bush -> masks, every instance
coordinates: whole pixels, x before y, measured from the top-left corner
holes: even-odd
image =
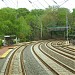
[[[2,45],[2,40],[0,38],[0,49]]]

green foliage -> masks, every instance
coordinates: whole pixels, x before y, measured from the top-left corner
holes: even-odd
[[[27,38],[25,38],[31,34],[31,30],[29,25],[28,25],[25,20],[22,16],[18,19],[19,25],[19,34],[18,35],[21,40],[22,41],[26,41]]]
[[[2,40],[0,38],[0,49],[2,45]]]
[[[33,40],[37,40],[41,39],[41,26],[42,24],[43,38],[43,39],[47,39],[50,38],[51,34],[54,33],[57,35],[63,35],[63,33],[61,32],[52,32],[47,29],[50,27],[59,27],[59,26],[61,27],[66,26],[66,12],[67,14],[70,28],[72,25],[72,27],[75,27],[75,10],[74,8],[72,14],[68,9],[64,8],[59,8],[55,6],[53,7],[50,6],[50,7],[43,10],[44,9],[36,9],[29,11],[28,9],[24,8],[15,9],[9,8],[4,8],[0,9],[0,35],[16,35],[19,39],[20,37],[20,41],[26,41]],[[69,29],[69,33],[71,34],[72,32],[74,35],[74,29],[70,30],[72,29]]]
[[[17,17],[19,17],[24,16],[22,17],[26,18],[26,16],[30,13],[29,10],[28,10],[25,8],[19,8],[17,11],[18,15],[17,13]]]

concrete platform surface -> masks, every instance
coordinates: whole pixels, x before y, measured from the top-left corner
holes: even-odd
[[[9,46],[5,47],[1,47],[0,50],[0,59],[3,58],[5,58],[10,52],[11,51],[16,47],[14,46]]]

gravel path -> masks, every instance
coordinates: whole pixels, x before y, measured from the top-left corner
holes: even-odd
[[[31,45],[30,45],[24,50],[23,54],[24,52],[24,61],[25,63],[24,64],[26,69],[27,75],[49,75],[41,66],[36,60],[32,54],[31,51]]]

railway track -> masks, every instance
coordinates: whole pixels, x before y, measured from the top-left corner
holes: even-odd
[[[36,43],[32,48],[32,49],[34,53],[41,62],[51,71],[52,71],[53,75],[59,75],[56,71],[45,62],[41,57],[41,55],[40,57],[38,53],[37,55],[38,51],[37,53],[35,50],[35,47]],[[43,56],[45,55],[40,54]],[[39,45],[37,46],[39,47]],[[39,54],[40,53],[41,53],[40,51]],[[39,49],[40,48],[38,48],[38,49]]]
[[[68,48],[70,47],[64,46],[53,46],[52,44],[53,47],[59,50],[68,54],[72,56],[71,58],[75,56],[75,50]],[[74,57],[73,59],[75,59]]]
[[[59,48],[60,47],[60,50],[64,51],[71,54],[72,52],[72,55],[75,55],[75,49],[72,48],[68,46],[63,45],[62,41],[61,43],[61,46],[58,45],[58,46],[53,45],[53,43],[51,43],[52,46],[56,48]],[[61,48],[65,49],[66,50],[62,50]]]
[[[22,45],[16,50],[15,51],[12,55],[9,60],[6,68],[5,73],[4,75],[26,75],[24,74],[26,73],[23,65],[24,61],[23,63],[23,58],[22,53],[23,55],[23,50],[24,50],[26,46],[24,45]]]
[[[55,44],[59,42],[54,43],[53,41],[53,43],[48,41],[41,41],[39,42],[35,42],[35,44],[32,44],[32,50],[35,55],[43,64],[44,65],[48,68],[50,72],[49,73],[51,72],[51,75],[75,75],[75,58],[74,54],[72,54],[74,51],[74,49],[72,53],[72,51],[71,49],[69,50],[68,51],[69,46],[66,51],[66,47],[67,46],[62,47],[64,46],[54,46],[58,44]],[[23,44],[19,46],[19,48],[14,51],[10,58],[6,68],[5,73],[4,75],[27,75],[26,72],[27,72],[25,68],[25,64],[24,66],[25,63],[23,57],[23,50],[27,47],[27,43],[26,46],[24,42]],[[62,44],[61,42],[60,44]],[[63,50],[64,48],[65,50]]]
[[[72,59],[75,60],[75,56],[74,58],[75,54],[75,53],[71,51],[69,51],[69,47],[67,51],[65,46],[65,50],[62,46],[53,46],[51,42],[47,45],[46,46],[51,49],[52,49],[56,52],[63,55]],[[49,45],[50,45],[50,46],[49,47]]]
[[[70,70],[74,71],[75,74],[75,55],[73,53],[70,52],[65,50],[63,48],[61,48],[61,46],[58,46],[58,47],[54,46],[52,44],[49,43],[47,46],[49,48],[52,49],[55,53],[56,54],[56,57],[55,58],[64,63],[63,63],[67,68],[69,68]],[[60,57],[59,59],[58,57]],[[57,54],[59,54],[57,55]],[[50,45],[51,45],[51,46]],[[58,56],[58,57],[57,56]]]
[[[65,66],[65,65],[63,65],[65,61],[64,62],[60,62],[60,60],[56,58],[56,57],[59,57],[59,54],[56,56],[55,52],[52,52],[53,51],[53,48],[52,51],[49,50],[50,49],[45,47],[44,43],[41,43],[42,44],[38,43],[33,46],[33,51],[35,55],[38,57],[38,59],[40,59],[40,60],[47,68],[53,72],[53,75],[75,75],[75,70],[73,68],[70,68],[70,69],[66,67],[68,65]],[[62,56],[62,54],[60,54]],[[55,58],[54,56],[56,56]],[[36,49],[38,49],[36,50]],[[55,54],[55,55],[54,54]],[[54,55],[54,56],[53,56]],[[65,57],[66,58],[66,57]],[[72,65],[73,65],[73,64]]]

